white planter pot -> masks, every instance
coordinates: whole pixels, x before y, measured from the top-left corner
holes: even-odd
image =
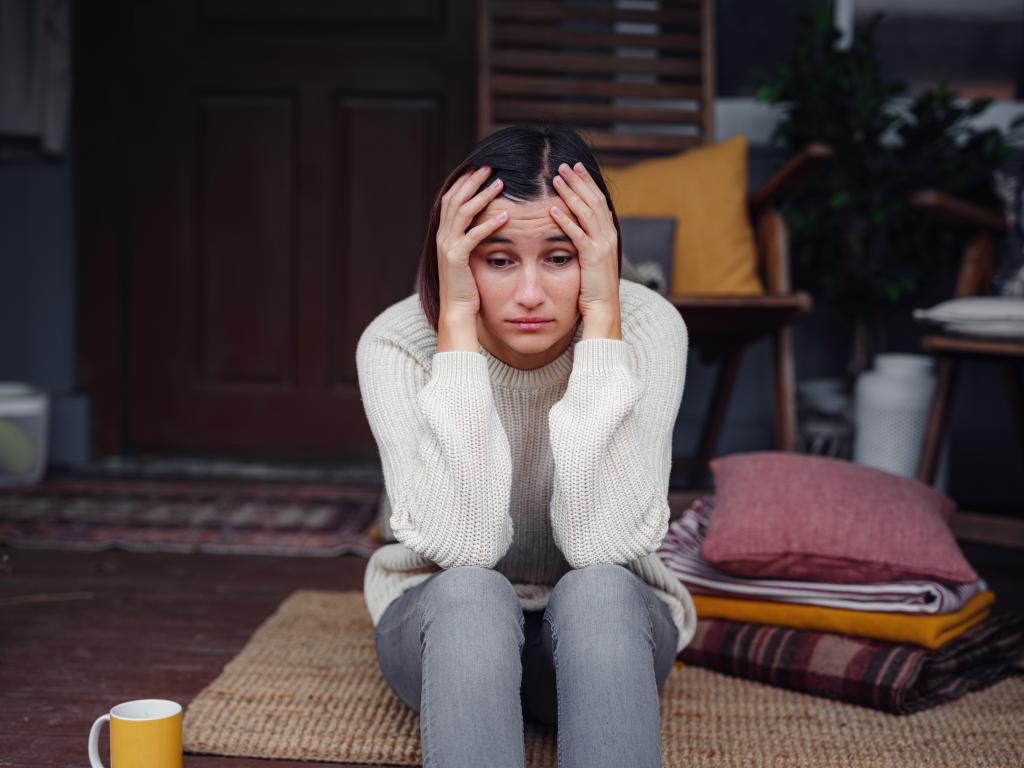
[[[855,431],[853,457],[855,462],[885,470],[908,477],[915,477],[923,446],[932,399],[935,389],[934,359],[927,355],[892,353],[876,355],[874,369],[863,372],[856,382],[854,397],[854,413]],[[948,431],[941,450],[935,487],[945,493],[947,485],[948,455]]]
[[[47,393],[27,384],[16,382],[0,382],[0,486],[32,484],[38,482],[45,474],[47,463],[49,408],[49,398]]]

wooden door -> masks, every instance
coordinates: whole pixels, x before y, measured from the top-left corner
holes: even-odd
[[[449,169],[466,155],[475,140],[474,3],[413,0],[364,3],[305,0],[151,0],[144,3],[111,1],[83,8],[78,22],[84,94],[103,97],[80,101],[82,154],[81,215],[100,217],[82,225],[84,300],[83,379],[93,390],[99,451],[197,453],[287,458],[369,456],[375,451],[358,392],[354,352],[361,331],[380,310],[411,293],[433,193]]]

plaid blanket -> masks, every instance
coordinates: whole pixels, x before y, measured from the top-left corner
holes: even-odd
[[[684,662],[744,678],[898,714],[909,714],[933,707],[989,685],[1024,670],[1024,614],[1003,611],[993,613],[982,622],[936,650],[845,635],[717,619],[700,619],[693,640],[677,657]]]

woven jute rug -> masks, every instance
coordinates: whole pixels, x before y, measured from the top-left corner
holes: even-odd
[[[419,716],[392,693],[379,670],[375,652],[373,627],[361,593],[304,590],[292,593],[260,627],[222,673],[187,706],[184,721],[184,749],[188,753],[394,765],[420,765]],[[931,710],[908,716],[898,716],[737,678],[677,662],[660,694],[664,766],[802,768],[813,765],[852,768],[999,766],[1024,766],[1024,678],[1014,677]],[[526,766],[556,766],[556,729],[525,721]]]

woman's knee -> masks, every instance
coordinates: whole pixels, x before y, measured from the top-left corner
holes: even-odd
[[[465,614],[476,619],[486,616],[492,619],[507,616],[515,617],[521,629],[524,618],[515,589],[504,575],[492,569],[474,566],[460,566],[443,570],[431,578],[424,591],[421,600],[432,614]]]
[[[569,571],[563,575],[553,589],[549,601],[558,605],[561,610],[599,611],[606,607],[613,609],[639,601],[644,605],[644,599],[640,592],[644,585],[640,578],[620,564],[599,564]]]
[[[620,632],[631,633],[639,629],[644,636],[652,634],[649,598],[643,591],[647,586],[636,575],[621,565],[611,564],[600,564],[570,571],[563,575],[553,589],[545,615],[545,619],[552,632],[564,638],[572,637],[587,644],[609,639]]]

